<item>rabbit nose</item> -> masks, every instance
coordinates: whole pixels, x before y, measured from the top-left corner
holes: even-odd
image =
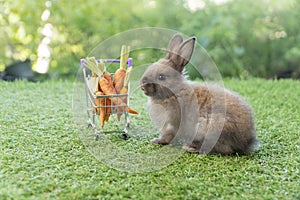
[[[149,79],[147,77],[143,77],[140,81],[140,87],[142,91],[146,92],[147,90],[147,86],[149,86]]]
[[[140,85],[143,86],[147,84],[149,82],[147,77],[143,77],[140,81]]]

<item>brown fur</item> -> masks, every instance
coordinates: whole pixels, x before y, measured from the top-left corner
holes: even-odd
[[[160,130],[160,137],[152,140],[153,144],[184,144],[183,148],[189,152],[208,153],[218,153],[226,155],[237,153],[246,154],[253,152],[258,143],[256,136],[254,125],[254,119],[252,110],[245,100],[237,94],[214,84],[207,84],[193,83],[188,81],[183,77],[182,72],[184,67],[189,61],[192,55],[194,49],[195,37],[184,41],[180,35],[175,35],[171,40],[168,49],[168,53],[166,57],[151,65],[144,74],[141,80],[141,87],[144,92],[150,98],[148,103],[150,116]]]

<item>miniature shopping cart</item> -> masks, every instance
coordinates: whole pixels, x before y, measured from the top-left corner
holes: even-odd
[[[83,71],[84,80],[86,93],[87,107],[87,114],[88,118],[87,123],[88,127],[93,128],[95,133],[95,139],[98,140],[99,138],[99,134],[104,133],[123,133],[122,136],[125,137],[129,127],[130,122],[128,112],[125,111],[124,106],[129,104],[129,96],[128,98],[129,91],[129,87],[127,94],[102,95],[97,96],[89,86],[89,82],[92,77],[92,72],[86,67],[86,63],[85,59],[81,59],[81,67]],[[109,115],[110,118],[103,128],[99,121],[99,109],[105,110],[105,115]],[[96,62],[109,63],[120,63],[120,60],[116,59],[100,59]],[[119,105],[111,103],[106,103],[114,98],[117,102],[120,97],[124,103],[123,105]],[[126,63],[128,67],[132,67],[132,58],[128,58]],[[101,101],[105,103],[104,104],[96,103]],[[114,78],[114,74],[112,74],[112,78]],[[119,116],[121,116],[121,118],[116,117]]]

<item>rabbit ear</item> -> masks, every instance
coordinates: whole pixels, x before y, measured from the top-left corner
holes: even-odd
[[[177,65],[173,67],[177,70],[177,71],[182,72],[182,71],[186,64],[187,65],[191,58],[194,50],[195,40],[196,42],[196,37],[192,37],[180,44],[180,46],[176,50],[176,54],[173,54],[169,59]]]
[[[183,41],[183,37],[179,34],[177,34],[173,36],[169,43],[168,50],[167,48],[168,53],[167,54],[166,59],[170,59],[173,55],[174,57],[174,54],[177,54],[177,51],[180,45]]]

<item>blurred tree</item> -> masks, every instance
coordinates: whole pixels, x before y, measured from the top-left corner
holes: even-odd
[[[36,44],[39,39],[40,23],[41,12],[39,12],[44,5],[43,1],[22,1],[22,2],[10,0],[6,0],[4,1],[0,1],[0,24],[1,28],[0,33],[0,56],[1,60],[0,65],[0,70],[4,68],[4,65],[9,63],[15,60],[20,60],[24,61],[28,58],[32,60],[36,60]]]
[[[273,77],[284,71],[300,71],[300,44],[299,22],[300,4],[295,0],[230,0],[221,4],[217,4],[212,0],[130,0],[126,1],[116,0],[91,0],[87,1],[79,0],[68,1],[64,0],[52,0],[51,15],[47,21],[52,27],[52,40],[50,44],[51,51],[50,74],[73,74],[77,71],[79,58],[86,56],[97,44],[114,35],[129,29],[145,27],[161,27],[176,30],[189,35],[196,35],[201,45],[208,50],[209,54],[214,60],[223,76],[238,76],[242,78],[250,75],[266,77]],[[44,24],[41,17],[45,9],[45,1],[19,0],[0,0],[0,71],[13,60],[23,60],[30,57],[34,65],[37,59],[37,49],[43,38],[42,30]],[[188,6],[188,2],[193,2],[201,6],[197,9]],[[199,75],[190,68],[190,72],[194,78]],[[155,55],[160,53],[150,50],[146,53]],[[138,52],[133,52],[136,56]]]
[[[215,61],[221,72],[225,76],[237,76],[244,77],[249,75],[265,77],[274,77],[281,71],[285,71],[292,67],[294,71],[300,69],[299,62],[295,62],[299,57],[297,49],[291,48],[299,46],[300,41],[298,24],[299,14],[299,3],[293,0],[284,1],[274,0],[255,0],[251,1],[245,0],[233,0],[221,5],[217,5],[208,0],[205,1],[206,6],[202,9],[198,10],[187,17],[180,30],[183,32],[188,32],[197,35],[201,44],[207,49]],[[293,58],[293,68],[291,62],[286,60]]]

